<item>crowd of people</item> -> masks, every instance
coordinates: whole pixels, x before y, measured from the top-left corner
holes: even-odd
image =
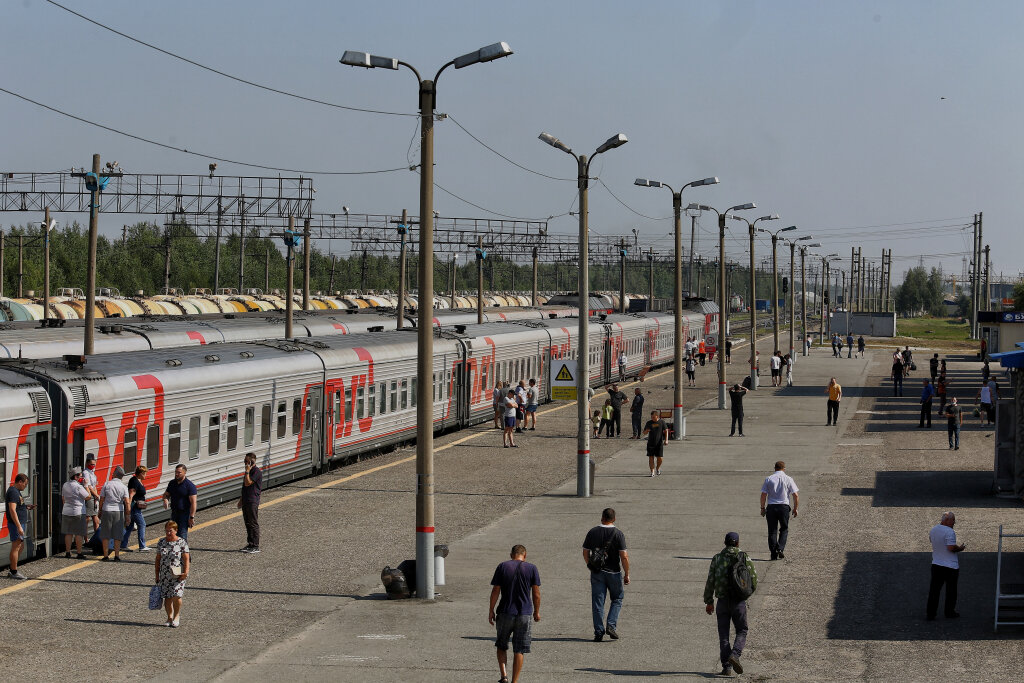
[[[497,381],[492,393],[492,402],[494,413],[494,428],[503,430],[503,448],[519,448],[515,441],[515,434],[536,430],[536,415],[540,400],[540,391],[535,378],[527,380],[519,380],[515,387],[508,381]]]

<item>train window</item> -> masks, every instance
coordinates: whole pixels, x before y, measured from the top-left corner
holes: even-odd
[[[397,397],[398,393],[397,386],[398,386],[397,381],[392,381],[390,388],[390,411],[393,412],[397,410]]]
[[[405,379],[401,380],[400,407],[403,410],[407,409],[408,405],[408,380]]]
[[[285,437],[287,430],[287,411],[286,402],[282,401],[278,403],[277,410],[277,438],[281,439]]]
[[[304,408],[304,431],[309,432],[311,428],[312,416],[311,405],[307,402]]]
[[[337,391],[333,394],[334,408],[333,406],[334,414],[334,422],[336,425],[341,423],[342,405],[342,399],[341,392]]]
[[[345,389],[344,394],[344,413],[346,422],[351,422],[353,413],[352,406],[352,389],[350,387]]]
[[[262,405],[261,414],[261,442],[269,442],[271,434],[271,403],[266,403]]]
[[[159,425],[154,423],[147,428],[146,439],[146,465],[148,469],[155,469],[159,464],[160,436],[160,429]]]
[[[361,419],[365,417],[365,390],[363,386],[358,386],[356,392],[356,412],[357,418]]]
[[[123,460],[125,471],[134,471],[138,465],[137,458],[137,430],[133,428],[126,431],[124,436],[123,447]]]
[[[411,381],[410,403],[412,407],[415,407],[417,403],[417,378],[413,377]]]
[[[244,438],[245,446],[247,447],[252,445],[254,441],[254,436],[255,424],[254,426],[255,411],[254,407],[248,407],[245,409],[244,422]]]
[[[209,413],[208,432],[208,450],[210,455],[214,455],[219,452],[220,444],[220,413]]]
[[[7,476],[6,453],[6,447],[0,447],[0,482],[5,484],[8,480]]]
[[[181,435],[181,425],[180,420],[174,420],[169,422],[168,429],[168,462],[172,464],[178,463],[180,459]]]
[[[199,457],[201,437],[201,420],[200,416],[190,417],[189,426],[189,459],[192,460]]]
[[[367,387],[368,399],[368,404],[367,415],[372,416],[376,414],[376,402],[375,398],[376,390],[375,392],[376,386],[371,384]]]
[[[380,394],[380,414],[387,414],[387,383],[382,381],[379,385],[378,393]]]
[[[295,435],[299,433],[301,427],[302,411],[302,400],[297,398],[293,399],[292,408],[292,434]]]
[[[228,412],[227,425],[227,451],[231,451],[237,449],[238,423],[238,414],[237,410],[232,410]]]

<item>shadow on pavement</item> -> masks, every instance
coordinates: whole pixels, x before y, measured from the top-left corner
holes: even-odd
[[[960,573],[958,587],[958,602],[961,618],[953,620],[940,617],[934,622],[925,621],[925,613],[930,577],[931,553],[848,552],[834,606],[834,614],[828,625],[827,638],[843,640],[919,641],[925,640],[954,641],[1020,639],[1020,631],[1009,629],[1002,633],[993,633],[993,594],[995,579],[995,553],[972,553],[968,551],[960,555]],[[1004,554],[1003,565],[1020,566],[1023,554]]]
[[[589,667],[584,668],[577,668],[575,671],[593,673],[601,673],[619,676],[632,676],[643,677],[666,676],[678,676],[685,675],[716,679],[720,676],[714,673],[690,671],[645,670],[615,669],[608,669]]]
[[[347,598],[354,600],[386,600],[386,593],[377,593],[368,595],[307,593],[300,592],[221,588],[205,586],[197,586],[189,584],[186,589],[186,594],[193,591],[255,595],[275,595],[303,597]],[[136,583],[79,579],[49,578],[51,579],[40,578],[36,580],[53,583],[86,584],[112,586],[119,586],[148,589],[153,585],[149,583]]]
[[[929,507],[958,508],[1018,508],[1019,504],[1012,500],[996,498],[993,494],[993,474],[988,471],[878,471],[876,475],[875,488],[843,488],[840,494],[851,496],[873,496],[872,507]]]
[[[74,623],[93,624],[101,624],[136,627],[164,627],[163,623],[142,622],[122,620],[90,619],[70,618],[66,618],[65,621]]]

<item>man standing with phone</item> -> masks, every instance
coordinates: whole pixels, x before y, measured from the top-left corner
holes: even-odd
[[[241,551],[248,554],[255,554],[260,552],[260,529],[258,519],[258,509],[260,502],[262,487],[262,471],[255,465],[256,455],[250,452],[245,455],[243,470],[243,481],[240,500],[236,506],[242,510],[243,520],[246,528],[247,538],[247,545]]]

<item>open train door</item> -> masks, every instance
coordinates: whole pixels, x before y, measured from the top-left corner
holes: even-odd
[[[302,446],[300,450],[300,457],[310,463],[313,469],[319,471],[323,465],[325,451],[323,442],[324,422],[322,411],[323,405],[323,385],[315,385],[308,388],[306,412],[303,427],[303,433]]]

